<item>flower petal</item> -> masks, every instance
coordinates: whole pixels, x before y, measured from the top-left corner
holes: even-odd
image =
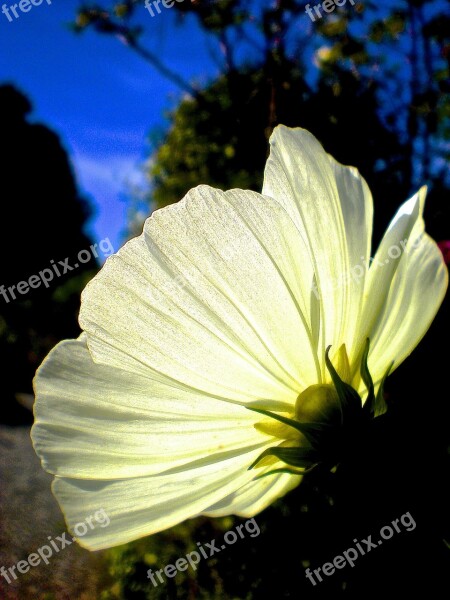
[[[426,191],[423,187],[417,194],[401,206],[385,235],[375,256],[369,272],[367,298],[362,318],[361,326],[366,328],[362,337],[369,337],[371,341],[371,349],[368,362],[374,381],[379,381],[390,364],[394,362],[393,369],[397,368],[413,350],[424,336],[436,314],[444,298],[448,284],[448,272],[441,253],[437,245],[424,231],[425,225],[422,217]]]
[[[326,378],[324,359],[326,347],[332,345],[336,352],[342,343],[346,343],[352,361],[352,348],[360,311],[371,241],[373,210],[372,198],[369,188],[356,169],[342,166],[326,153],[314,136],[302,129],[290,129],[279,125],[271,137],[271,152],[266,166],[263,193],[275,199],[284,207],[295,223],[310,252],[306,260],[313,264],[319,294],[322,331],[319,352],[322,362],[322,376]]]
[[[116,256],[109,258],[102,270],[87,287],[83,295],[80,321],[88,336],[88,346],[96,361],[144,374],[150,369],[158,376],[195,388],[202,392],[240,403],[266,398],[293,403],[301,389],[317,381],[319,365],[314,351],[309,314],[310,289],[304,290],[300,282],[302,241],[290,218],[276,202],[252,192],[236,190],[225,193],[203,185],[189,192],[183,201],[154,213],[146,223],[143,235],[125,245]]]
[[[383,309],[391,283],[403,255],[405,246],[416,227],[415,237],[424,230],[422,216],[427,188],[423,187],[419,192],[401,206],[388,228],[372,261],[367,278],[363,310],[361,314],[361,328],[358,343],[359,348],[365,344],[366,337],[372,332]],[[370,350],[374,350],[374,344]]]
[[[32,430],[32,438],[36,453],[41,457],[44,469],[59,476],[83,479],[100,479],[129,478],[159,473],[209,457],[221,461],[230,456],[269,446],[268,437],[252,427],[259,417],[242,407],[191,391],[180,389],[118,369],[94,363],[87,348],[84,335],[78,340],[71,340],[60,343],[50,354],[38,371],[35,382],[37,400],[35,406],[35,423]]]
[[[288,492],[296,487],[301,481],[301,476],[283,473],[266,476],[246,484],[239,489],[206,510],[203,514],[210,517],[218,517],[233,514],[244,517],[251,517],[259,513],[271,504],[278,498],[283,496]],[[272,465],[264,470],[269,471],[280,466],[285,466],[283,462],[278,464]]]
[[[188,469],[178,468],[159,475],[112,481],[73,480],[56,477],[53,484],[53,491],[63,510],[70,532],[77,534],[76,524],[84,522],[98,511],[104,510],[111,522],[107,527],[88,528],[86,535],[77,539],[81,545],[91,550],[95,550],[120,544],[164,530],[199,514],[252,479],[255,474],[246,470],[246,466],[258,455],[256,451],[239,456],[229,457],[222,461],[210,460],[192,466]]]

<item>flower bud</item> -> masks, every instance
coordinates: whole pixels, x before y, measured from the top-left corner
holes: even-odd
[[[342,419],[342,415],[338,395],[333,385],[329,384],[316,384],[310,386],[303,391],[298,397],[295,404],[295,417],[298,421],[306,423],[317,422],[331,424],[340,424]]]

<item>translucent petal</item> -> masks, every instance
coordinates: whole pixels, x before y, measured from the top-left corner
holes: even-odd
[[[316,294],[320,299],[321,334],[318,352],[321,359],[322,375],[326,379],[324,359],[326,346],[332,345],[334,354],[343,342],[347,345],[351,361],[353,344],[357,329],[371,243],[373,209],[372,198],[367,185],[356,169],[342,166],[328,155],[317,140],[308,131],[278,126],[271,137],[271,152],[266,166],[263,193],[277,200],[285,209],[294,221],[309,251],[303,262],[312,264],[317,288]],[[313,280],[308,268],[305,273],[307,279]]]
[[[241,406],[199,394],[194,390],[184,390],[114,368],[94,363],[87,349],[85,339],[62,342],[54,349],[39,370],[35,382],[37,399],[35,407],[35,423],[32,430],[32,438],[36,452],[42,458],[45,469],[59,476],[92,479],[128,478],[158,473],[208,457],[217,456],[219,461],[237,452],[266,447],[268,438],[253,427],[258,417]]]
[[[156,212],[146,223],[144,235],[130,242],[110,259],[84,292],[80,320],[88,335],[89,347],[96,361],[144,374],[151,370],[156,374],[215,396],[238,402],[268,398],[294,403],[298,391],[317,381],[319,365],[313,346],[309,313],[310,290],[302,287],[301,239],[290,218],[276,202],[254,193],[237,190],[224,193],[204,185],[190,192],[182,202]]]

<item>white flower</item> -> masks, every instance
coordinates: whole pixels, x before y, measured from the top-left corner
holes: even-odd
[[[222,192],[203,185],[189,192],[181,202],[155,212],[146,222],[143,233],[111,257],[83,293],[80,320],[84,332],[79,339],[61,342],[48,356],[36,374],[36,420],[31,437],[45,469],[55,475],[53,490],[71,528],[102,507],[111,519],[109,527],[90,529],[80,542],[91,550],[111,546],[165,529],[197,514],[253,516],[298,484],[302,476],[283,473],[259,476],[287,465],[271,456],[248,470],[268,448],[308,445],[300,432],[245,407],[254,407],[301,421],[333,421],[335,391],[326,361],[326,349],[340,376],[366,399],[368,391],[360,373],[367,338],[371,339],[368,363],[377,390],[391,363],[394,369],[408,356],[426,332],[444,296],[448,277],[442,254],[423,228],[424,187],[401,207],[386,232],[369,270],[372,228],[372,195],[356,169],[342,166],[324,152],[317,140],[305,130],[278,127],[273,134],[262,194],[239,190]],[[362,263],[358,276],[342,277]]]

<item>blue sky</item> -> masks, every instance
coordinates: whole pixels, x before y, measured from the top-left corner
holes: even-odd
[[[89,32],[77,36],[67,27],[80,3],[76,0],[53,0],[50,6],[45,0],[42,4],[10,22],[0,12],[0,82],[13,82],[29,97],[34,106],[33,120],[43,122],[58,133],[71,158],[80,189],[96,211],[87,229],[95,241],[109,237],[116,251],[122,240],[127,217],[128,205],[126,199],[129,186],[143,181],[142,166],[148,155],[147,135],[153,130],[165,126],[164,112],[180,99],[180,91],[137,56],[115,39]],[[161,14],[153,18],[142,8],[140,17],[153,51],[157,50],[167,64],[185,77],[202,81],[216,73],[217,68],[210,54],[208,41],[192,21],[182,27],[175,26],[175,10],[163,9]],[[5,5],[10,6],[15,2],[8,0]]]

